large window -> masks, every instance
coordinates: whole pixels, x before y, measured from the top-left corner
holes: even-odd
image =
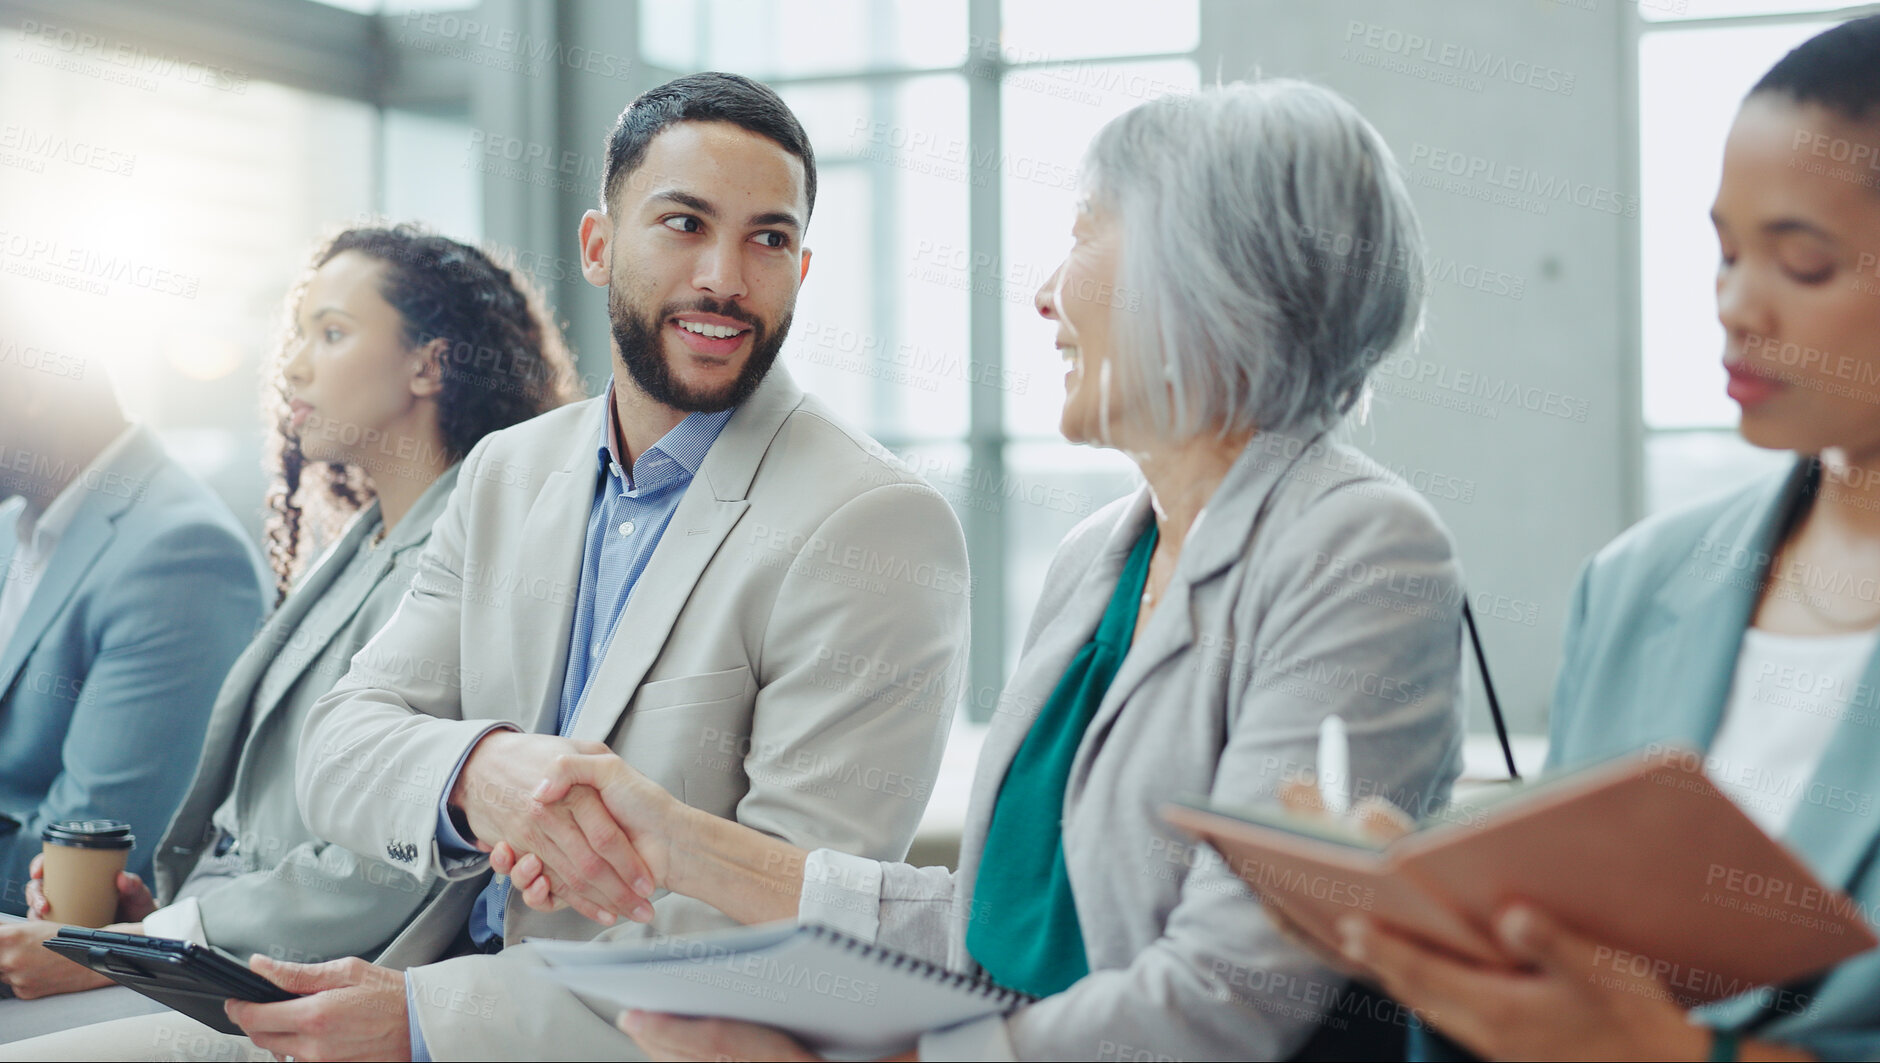
[[[269,0],[256,6],[253,42],[229,50],[248,60],[198,50],[189,26],[198,12],[188,2],[172,5],[173,24],[138,22],[135,30],[63,19],[57,7],[0,4],[0,322],[0,357],[109,374],[130,417],[157,428],[171,453],[210,484],[258,537],[266,484],[260,454],[262,371],[277,342],[284,297],[316,240],[339,227],[379,217],[421,221],[460,239],[480,237],[478,174],[462,164],[469,117],[461,100],[419,111],[380,106],[378,85],[290,86],[296,65],[326,66],[354,40],[373,40],[370,16],[317,11],[302,52],[278,45],[284,29],[266,19],[305,17],[306,0]],[[455,0],[404,0],[393,7],[449,7]],[[356,0],[348,7],[376,10],[380,0]]]
[[[1725,335],[1717,319],[1714,289],[1718,248],[1707,213],[1720,178],[1723,142],[1740,102],[1757,79],[1786,52],[1831,24],[1820,12],[1840,5],[1806,0],[1640,0],[1639,41],[1641,328],[1648,509],[1666,509],[1741,483],[1788,461],[1786,455],[1752,448],[1735,433],[1736,407],[1725,397],[1721,360]]]
[[[1197,88],[1198,13],[1196,0],[1159,5],[1152,20],[1127,4],[1050,2],[694,0],[640,5],[640,40],[654,80],[698,69],[729,69],[768,79],[800,115],[817,151],[821,190],[807,242],[814,253],[811,274],[800,296],[786,363],[798,380],[894,450],[950,498],[966,530],[974,572],[974,658],[970,704],[979,716],[989,712],[1024,632],[1050,555],[1072,524],[1134,486],[1133,466],[1113,453],[1068,447],[1056,433],[1064,373],[1048,326],[1033,310],[1032,296],[1067,249],[1083,148],[1106,120],[1149,98]]]
[[[330,223],[358,216],[373,208],[376,111],[363,103],[282,87],[234,70],[195,63],[139,41],[88,39],[40,20],[23,20],[0,30],[0,318],[0,356],[110,374],[131,417],[157,427],[171,452],[212,484],[251,528],[258,530],[263,495],[258,390],[260,365],[274,344],[284,294],[301,267],[308,246]]]

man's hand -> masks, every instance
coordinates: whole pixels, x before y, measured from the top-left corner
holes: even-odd
[[[535,854],[541,862],[551,892],[589,918],[610,925],[619,913],[647,923],[654,916],[649,901],[656,888],[654,875],[592,786],[554,786],[569,774],[564,761],[600,759],[621,763],[609,748],[598,742],[578,742],[554,736],[495,731],[481,738],[469,756],[448,799],[451,807],[461,811],[480,848],[490,851],[503,842],[516,852]]]
[[[694,1019],[641,1011],[622,1012],[618,1020],[619,1028],[633,1038],[653,1061],[675,1061],[766,1060],[799,1062],[821,1060],[791,1037],[769,1027],[727,1019]]]
[[[126,872],[119,872],[115,883],[118,894],[118,905],[115,921],[119,923],[139,923],[158,908],[147,886],[139,876]],[[58,917],[52,911],[43,889],[43,854],[34,855],[29,865],[29,879],[26,889],[29,920],[54,920]]]
[[[20,999],[30,999],[111,985],[111,980],[44,947],[42,943],[53,937],[60,928],[59,924],[45,921],[28,921],[22,923],[0,924],[0,980]]]
[[[686,808],[663,789],[610,751],[602,753],[561,757],[536,794],[538,801],[553,802],[584,791],[598,795],[608,816],[623,829],[634,851],[645,861],[656,887],[669,888],[672,871],[673,830]],[[553,869],[541,854],[523,847],[498,844],[491,853],[492,869],[512,877],[512,887],[531,908],[548,912],[573,902],[552,879]]]
[[[258,1046],[280,1058],[312,1060],[410,1060],[411,1046],[403,974],[353,957],[319,964],[288,963],[255,954],[249,962],[252,969],[288,991],[307,995],[292,1001],[266,1004],[228,1000],[224,1011]]]
[[[1615,952],[1571,933],[1528,905],[1515,905],[1496,920],[1497,942],[1523,966],[1518,970],[1479,966],[1357,916],[1347,917],[1340,923],[1348,959],[1370,972],[1390,995],[1472,1050],[1490,1059],[1701,1059],[1710,1051],[1710,1034],[1701,1026],[1693,1025],[1662,982],[1611,959]]]

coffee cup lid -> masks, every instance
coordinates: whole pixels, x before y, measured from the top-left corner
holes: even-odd
[[[113,850],[134,848],[135,840],[130,824],[121,821],[104,819],[70,820],[54,822],[43,829],[41,835],[43,841],[68,847]]]

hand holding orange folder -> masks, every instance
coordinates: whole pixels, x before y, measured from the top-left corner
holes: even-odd
[[[1338,918],[1358,912],[1477,962],[1512,964],[1489,934],[1490,919],[1513,900],[1529,901],[1581,934],[1642,958],[1687,1007],[1816,972],[1877,944],[1866,915],[1852,899],[1820,882],[1792,853],[1762,831],[1703,775],[1700,757],[1674,752],[1616,761],[1530,787],[1467,822],[1431,827],[1381,846],[1353,832],[1287,813],[1170,804],[1164,817],[1213,845],[1248,886],[1302,930],[1336,953]]]

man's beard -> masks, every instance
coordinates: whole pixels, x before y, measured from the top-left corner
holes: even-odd
[[[792,321],[791,314],[783,317],[774,332],[742,308],[703,296],[689,305],[668,304],[655,315],[640,315],[627,303],[617,283],[609,287],[609,311],[614,339],[626,368],[637,386],[652,399],[678,411],[712,413],[734,408],[746,400],[760,384],[779,353]],[[674,315],[689,312],[708,313],[736,320],[750,327],[752,350],[737,378],[728,385],[712,391],[687,390],[674,377],[663,350],[663,323]]]

